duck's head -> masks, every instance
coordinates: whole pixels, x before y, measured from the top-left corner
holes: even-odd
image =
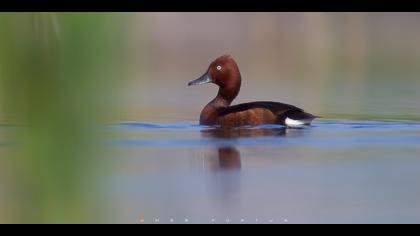
[[[240,73],[237,65],[234,59],[229,55],[223,55],[212,62],[205,73],[199,78],[188,83],[188,86],[204,84],[209,83],[213,83],[217,85],[221,88],[236,88],[239,90],[241,79]]]

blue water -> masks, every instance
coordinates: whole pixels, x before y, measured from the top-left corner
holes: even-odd
[[[194,123],[160,124],[127,122],[108,125],[106,130],[114,135],[105,144],[115,149],[108,182],[112,191],[115,222],[139,223],[139,216],[147,223],[328,223],[420,223],[420,187],[417,182],[420,177],[420,123],[414,122],[349,121],[343,120],[331,122],[315,122],[312,126],[301,129],[288,129],[275,125],[239,128],[230,130],[200,126]]]
[[[172,123],[151,123],[125,122],[101,125],[100,130],[107,134],[105,140],[100,140],[100,146],[109,148],[107,159],[109,168],[102,180],[108,195],[99,201],[104,201],[109,208],[104,212],[111,223],[306,223],[420,223],[420,137],[420,122],[336,120],[314,122],[312,126],[299,129],[287,129],[283,126],[271,125],[225,129],[198,125],[194,122]],[[2,125],[0,129],[0,170],[8,171],[8,151],[20,146],[19,140],[7,138],[22,127]],[[8,184],[8,180],[3,178],[0,182],[0,189]],[[0,191],[0,202],[4,202],[4,191]],[[0,213],[0,220],[7,217]]]

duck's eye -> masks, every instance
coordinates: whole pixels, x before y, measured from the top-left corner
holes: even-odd
[[[219,64],[216,68],[217,70],[221,70],[222,68]]]

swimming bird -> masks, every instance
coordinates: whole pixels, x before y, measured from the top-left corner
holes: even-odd
[[[302,109],[292,105],[277,102],[267,101],[261,101],[245,103],[231,106],[232,101],[236,98],[240,90],[241,84],[241,75],[237,64],[233,58],[229,55],[224,55],[212,61],[205,73],[197,79],[188,83],[188,86],[195,85],[199,85],[209,83],[213,83],[219,86],[219,90],[216,97],[205,106],[200,115],[200,125],[219,125],[223,127],[235,127],[248,125],[252,126],[266,124],[278,124],[290,127],[301,127],[306,125],[310,125],[313,120],[318,117],[306,112]]]

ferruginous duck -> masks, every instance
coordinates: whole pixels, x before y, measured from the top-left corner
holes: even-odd
[[[276,102],[266,101],[261,101],[245,103],[231,106],[231,102],[236,98],[240,90],[241,84],[241,77],[239,69],[234,59],[229,55],[225,55],[218,58],[211,63],[204,75],[195,80],[188,83],[188,86],[204,84],[209,83],[213,83],[219,86],[219,90],[217,96],[209,103],[203,109],[200,116],[200,125],[219,125],[223,127],[233,127],[249,125],[253,126],[265,124],[278,124],[290,127],[298,127],[306,125],[310,125],[313,120],[318,117],[306,112],[302,109],[291,105]]]

